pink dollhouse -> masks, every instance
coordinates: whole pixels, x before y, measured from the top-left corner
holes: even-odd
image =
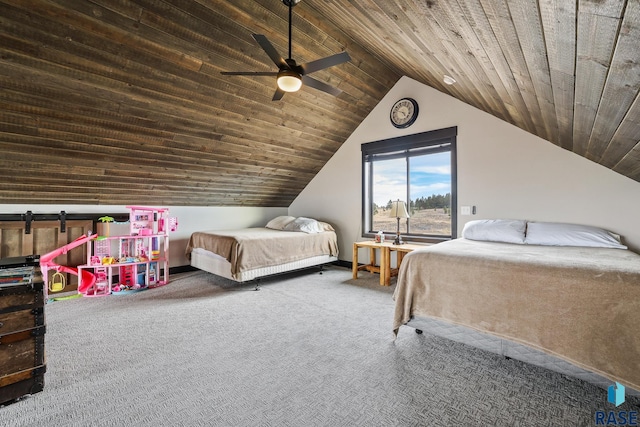
[[[137,206],[127,206],[130,212],[129,220],[130,226],[130,234],[118,236],[99,236],[87,244],[87,264],[78,266],[79,280],[78,290],[84,296],[100,296],[141,290],[164,285],[168,283],[169,270],[169,233],[177,229],[177,218],[169,216],[169,210],[164,208]],[[82,270],[91,271],[95,277],[95,282],[86,284],[82,283]]]

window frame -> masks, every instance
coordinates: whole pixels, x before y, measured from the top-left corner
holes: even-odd
[[[371,213],[370,201],[372,197],[373,187],[369,184],[373,181],[372,168],[368,167],[368,163],[375,162],[376,155],[385,159],[400,158],[409,158],[422,154],[450,151],[451,160],[451,236],[439,236],[423,234],[412,234],[402,233],[403,240],[408,242],[435,243],[457,238],[457,126],[365,143],[361,144],[362,159],[361,164],[362,171],[361,218],[362,237],[373,238],[377,232],[373,228],[373,217]],[[407,186],[410,190],[410,168],[407,166]],[[387,232],[384,237],[396,236]],[[408,208],[410,203],[406,200]]]

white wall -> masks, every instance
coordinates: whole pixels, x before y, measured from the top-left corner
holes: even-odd
[[[636,251],[640,250],[640,183],[634,181],[561,148],[425,85],[403,76],[367,117],[289,207],[289,215],[314,217],[333,223],[339,233],[340,259],[350,261],[352,257],[352,242],[361,239],[361,156],[360,145],[367,142],[454,126],[458,127],[457,147],[458,151],[458,236],[467,221],[475,219],[509,218],[578,223],[602,227],[623,235],[628,246]],[[390,124],[389,111],[393,103],[403,97],[412,97],[419,102],[418,120],[408,129],[398,130]],[[460,206],[477,206],[477,215],[460,216]]]
[[[235,229],[239,228],[264,226],[269,220],[277,216],[287,214],[287,208],[226,207],[177,207],[158,205],[160,207],[167,207],[171,217],[178,217],[178,228],[176,232],[170,233],[169,258],[169,267],[190,265],[184,254],[189,237],[194,231],[210,230]],[[0,204],[0,213],[24,213],[30,209],[34,214],[57,213],[63,210],[68,214],[85,213],[129,213],[124,205],[39,205],[17,204]],[[128,234],[128,228],[124,227],[124,232]],[[115,233],[111,229],[111,236]]]

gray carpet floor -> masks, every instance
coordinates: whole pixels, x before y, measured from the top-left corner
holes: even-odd
[[[265,280],[257,293],[251,284],[239,285],[204,272],[190,272],[172,276],[170,285],[133,294],[57,301],[46,305],[46,339],[47,371],[44,391],[0,408],[0,426],[451,426],[541,426],[594,425],[594,413],[599,410],[640,410],[638,398],[632,398],[616,409],[607,402],[606,390],[550,371],[476,349],[404,327],[394,342],[392,333],[393,287],[378,286],[378,276],[363,273],[361,279],[352,280],[350,270],[332,266],[321,275],[314,271],[281,276]]]

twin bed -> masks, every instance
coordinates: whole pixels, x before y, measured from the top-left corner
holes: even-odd
[[[266,226],[236,230],[221,230],[196,232],[192,234],[187,245],[186,254],[192,266],[237,282],[245,282],[271,275],[316,266],[320,266],[337,260],[338,250],[337,237],[332,225],[313,219],[302,217],[280,216],[268,222]]]
[[[628,394],[640,395],[640,335],[637,330],[640,308],[640,255],[628,250],[621,244],[618,236],[600,229],[575,225],[504,220],[470,222],[463,232],[463,238],[441,243],[410,253],[403,259],[394,296],[396,303],[393,329],[397,333],[402,324],[580,378],[606,388],[616,381],[626,386]]]

